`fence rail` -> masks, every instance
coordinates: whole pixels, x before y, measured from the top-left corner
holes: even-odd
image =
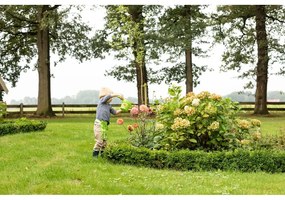
[[[60,114],[63,116],[66,114],[95,114],[96,112],[96,110],[97,104],[67,104],[64,103],[60,104],[53,104],[52,107],[55,114]],[[30,105],[18,104],[20,105],[14,104],[9,104],[11,105],[7,105],[7,115],[18,115],[22,116],[32,114],[36,112],[37,106],[38,105]],[[112,104],[113,107],[118,107],[121,105],[119,104]]]
[[[65,114],[95,114],[96,110],[97,104],[67,104],[63,103],[61,104],[53,104],[52,106],[53,110],[56,114],[60,114],[65,117]],[[15,105],[10,104],[12,105],[7,105],[7,112],[8,116],[11,115],[17,115],[22,116],[31,114],[35,113],[37,106],[38,105],[26,105],[22,104],[18,105],[14,104]],[[271,111],[285,111],[285,102],[267,102],[268,110]],[[240,105],[242,110],[249,111],[253,111],[254,109],[254,102],[239,102]],[[112,104],[113,107],[118,107],[121,105],[119,104]]]

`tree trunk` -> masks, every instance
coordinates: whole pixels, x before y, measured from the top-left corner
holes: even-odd
[[[186,60],[186,94],[190,92],[193,92],[193,77],[192,60],[192,54],[191,49],[187,49],[185,52]]]
[[[50,48],[49,43],[49,30],[48,26],[42,26],[41,22],[44,17],[45,12],[46,12],[49,7],[48,5],[42,5],[44,6],[39,6],[38,21],[39,22],[37,36],[38,59],[38,71],[39,79],[38,98],[38,102],[36,114],[38,116],[53,116],[55,115],[52,109],[51,102],[51,98],[50,77],[50,57],[49,52]]]
[[[128,6],[129,10],[129,13],[132,17],[133,22],[137,24],[139,24],[137,32],[137,35],[135,32],[133,39],[133,53],[135,60],[136,73],[137,81],[138,99],[138,103],[139,105],[143,104],[147,105],[149,104],[148,91],[148,85],[147,72],[145,62],[145,56],[144,35],[144,26],[143,22],[144,18],[142,12],[142,10],[143,6],[139,5],[130,5],[132,6]]]
[[[255,97],[255,103],[254,114],[267,114],[269,113],[267,107],[267,93],[268,71],[268,44],[266,30],[266,13],[265,6],[261,5],[256,5],[256,32],[257,44],[258,58],[256,74],[257,76],[257,81]]]
[[[144,64],[135,63],[136,67],[137,80],[138,98],[138,103],[139,105],[143,104],[148,105],[149,103],[148,96],[148,92],[147,75],[146,68]]]
[[[184,6],[185,12],[185,16],[189,21],[188,25],[188,29],[187,32],[189,32],[190,36],[191,37],[187,36],[191,39],[188,41],[188,45],[185,51],[186,63],[186,94],[190,92],[193,92],[193,71],[192,54],[192,30],[191,24],[192,12],[191,10],[192,6],[190,5],[186,5]]]

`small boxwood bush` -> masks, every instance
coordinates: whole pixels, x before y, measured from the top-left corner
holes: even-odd
[[[125,144],[110,144],[104,153],[105,158],[115,163],[129,164],[139,166],[143,166],[161,169],[165,168],[179,170],[207,171],[218,170],[232,171],[253,172],[262,171],[272,173],[285,172],[285,151],[261,150],[254,150],[238,149],[231,151],[218,151],[212,152],[183,150],[171,152],[163,150],[150,150],[146,148],[140,148]]]
[[[25,118],[19,118],[21,119],[13,120],[5,120],[0,123],[0,136],[6,135],[9,134],[13,134],[23,132],[21,133],[36,131],[41,131],[45,129],[47,124],[45,121],[36,120],[32,120]]]

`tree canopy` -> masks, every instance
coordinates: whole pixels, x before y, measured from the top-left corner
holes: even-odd
[[[53,115],[51,106],[50,85],[50,77],[51,79],[50,68],[51,62],[50,55],[53,54],[54,66],[59,62],[64,61],[68,55],[74,57],[80,61],[89,58],[91,54],[90,49],[85,47],[90,45],[90,41],[88,34],[92,29],[83,22],[79,13],[74,12],[74,6],[42,5],[4,5],[0,7],[1,14],[0,23],[0,46],[1,50],[0,71],[4,78],[12,83],[12,86],[15,86],[19,78],[20,74],[28,69],[33,68],[37,69],[39,73],[39,87],[37,115]]]

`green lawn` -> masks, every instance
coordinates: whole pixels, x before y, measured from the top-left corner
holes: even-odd
[[[82,116],[53,119],[47,119],[48,123],[46,130],[43,132],[35,132],[24,134],[7,135],[0,137],[0,194],[140,194],[242,194],[285,194],[285,174],[280,174],[228,172],[219,171],[209,172],[185,172],[169,170],[159,170],[132,166],[112,164],[105,160],[92,158],[92,149],[94,144],[93,127],[94,117],[90,116]],[[262,121],[262,132],[269,134],[279,134],[281,129],[285,129],[285,115],[277,117],[263,117],[257,118]],[[109,142],[127,138],[128,134],[123,128],[115,123],[116,118],[113,118],[110,127]]]

